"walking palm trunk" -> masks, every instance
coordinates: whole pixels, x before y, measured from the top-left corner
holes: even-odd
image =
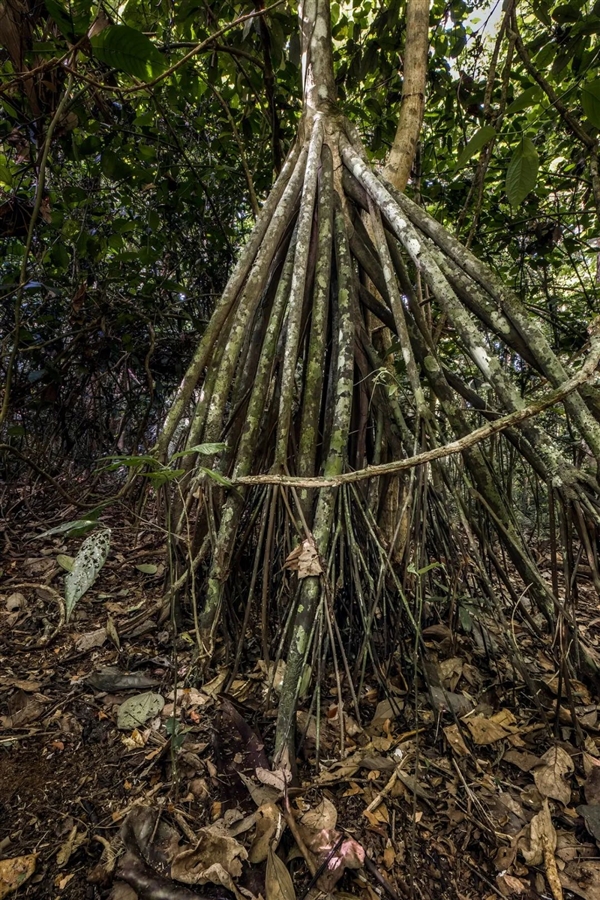
[[[470,510],[441,464],[431,480],[427,471],[339,488],[286,487],[287,476],[327,477],[408,456],[473,431],[473,407],[489,418],[524,406],[511,373],[490,349],[489,335],[518,355],[555,388],[569,377],[540,330],[503,283],[418,206],[392,188],[369,164],[355,129],[343,116],[336,102],[328,0],[305,0],[300,9],[304,114],[298,138],[242,252],[184,378],[156,448],[163,460],[179,422],[189,414],[181,489],[171,512],[175,556],[185,563],[175,579],[175,590],[187,585],[193,597],[200,656],[207,665],[218,646],[238,665],[249,627],[259,624],[265,662],[283,650],[286,660],[275,744],[279,756],[293,752],[296,705],[312,673],[319,682],[321,655],[328,645],[349,691],[364,670],[366,655],[379,666],[369,637],[378,618],[419,630],[405,588],[424,589],[415,571],[429,560],[444,558],[447,572],[456,556],[457,527],[446,515],[450,503],[471,539]],[[480,445],[465,451],[463,460],[471,490],[524,583],[529,600],[553,623],[559,613],[572,642],[577,633],[574,615],[541,576],[496,479],[486,448]],[[566,516],[573,514],[593,566],[589,533],[600,524],[598,485],[593,465],[585,475],[568,460],[547,433],[530,420],[505,435],[538,478],[550,485]],[[442,361],[425,301],[435,304],[456,336],[465,358],[493,388],[496,404],[492,409]],[[563,401],[592,458],[600,459],[597,391],[588,385]],[[351,600],[361,631],[352,668],[332,609],[340,593]],[[208,460],[194,451],[195,446],[225,442]],[[592,653],[578,645],[588,673],[596,668]],[[490,602],[498,603],[497,591],[484,576]],[[222,485],[206,477],[207,466],[222,477]]]

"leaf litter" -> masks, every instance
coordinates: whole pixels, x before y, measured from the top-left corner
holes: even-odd
[[[298,712],[300,743],[296,778],[269,765],[275,664],[263,662],[232,680],[225,664],[206,685],[194,681],[194,638],[178,637],[176,679],[170,633],[154,621],[161,602],[161,586],[147,578],[163,551],[157,536],[140,535],[133,555],[110,552],[52,645],[39,646],[41,633],[55,626],[57,610],[44,584],[60,586],[65,571],[53,562],[59,556],[76,558],[81,539],[60,533],[46,536],[41,557],[14,556],[0,604],[2,652],[6,663],[0,675],[1,722],[0,785],[5,815],[0,824],[0,897],[27,883],[30,896],[80,898],[93,886],[100,896],[132,900],[158,888],[167,900],[188,900],[207,890],[214,899],[303,900],[321,890],[339,900],[411,897],[411,877],[418,897],[487,900],[500,896],[596,900],[600,894],[600,742],[597,699],[584,684],[571,683],[571,702],[543,646],[530,648],[528,658],[546,720],[507,659],[501,667],[480,648],[480,634],[501,654],[502,636],[491,617],[471,632],[454,631],[441,622],[424,629],[424,656],[415,690],[406,688],[398,659],[389,658],[383,684],[365,684],[359,700],[361,726],[339,702],[335,678],[325,675],[320,709],[305,703]],[[112,521],[113,547],[129,546],[120,524]],[[340,755],[340,716],[345,728],[345,751]],[[123,713],[142,704],[128,721]],[[34,577],[37,587],[18,587]]]

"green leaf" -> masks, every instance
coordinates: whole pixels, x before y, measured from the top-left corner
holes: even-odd
[[[158,570],[158,566],[154,564],[138,564],[134,567],[142,573],[148,575],[155,575]]]
[[[496,134],[496,130],[493,126],[486,125],[479,129],[471,138],[460,153],[455,166],[455,172],[464,166],[472,156],[482,149]]]
[[[506,109],[506,114],[513,114],[529,108],[541,99],[543,93],[541,89],[538,85],[533,85],[525,90],[516,98],[512,102]]]
[[[206,475],[210,478],[215,481],[222,486],[229,488],[233,487],[233,482],[225,477],[214,471],[205,467],[199,467],[199,471]]]
[[[163,73],[166,67],[166,62],[149,38],[140,32],[126,25],[111,25],[90,40],[96,58],[107,65],[131,75],[143,81],[149,81]]]
[[[145,477],[149,479],[156,486],[160,486],[168,482],[175,480],[185,473],[185,469],[177,469],[173,470],[167,469],[162,469],[156,472],[143,473]]]
[[[79,36],[85,34],[88,30],[91,24],[91,17],[89,13],[89,9],[86,11],[83,3],[69,3],[67,8],[56,0],[45,0],[46,7],[52,18],[63,35],[67,37]]]
[[[197,445],[191,448],[175,453],[170,459],[171,462],[181,457],[192,454],[211,455],[221,452],[226,448],[227,444],[222,442],[220,443],[208,443]]]
[[[524,136],[513,155],[508,167],[505,187],[508,200],[512,207],[518,207],[526,197],[535,187],[539,165],[539,156],[530,138]]]
[[[75,560],[74,557],[67,555],[63,554],[59,554],[56,558],[56,562],[64,569],[68,572],[72,571]]]
[[[89,513],[85,519],[72,520],[61,525],[52,528],[40,534],[35,536],[35,539],[39,539],[62,534],[66,534],[68,537],[83,536],[85,533],[98,525],[97,518],[102,510],[100,508]]]
[[[595,127],[600,128],[600,78],[593,81],[587,82],[582,85],[581,98],[582,107],[587,118]]]

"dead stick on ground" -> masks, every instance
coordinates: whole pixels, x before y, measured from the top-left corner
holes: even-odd
[[[286,795],[284,802],[284,809],[283,814],[286,822],[297,844],[300,851],[306,862],[312,877],[316,876],[317,868],[311,854],[301,836],[294,816],[289,805],[289,799]]]

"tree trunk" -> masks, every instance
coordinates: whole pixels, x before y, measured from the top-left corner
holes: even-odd
[[[390,151],[385,170],[385,176],[396,189],[404,191],[410,176],[415,157],[425,109],[425,94],[429,41],[429,0],[408,0],[407,4],[405,49],[403,63],[403,86],[400,112],[395,139]]]

